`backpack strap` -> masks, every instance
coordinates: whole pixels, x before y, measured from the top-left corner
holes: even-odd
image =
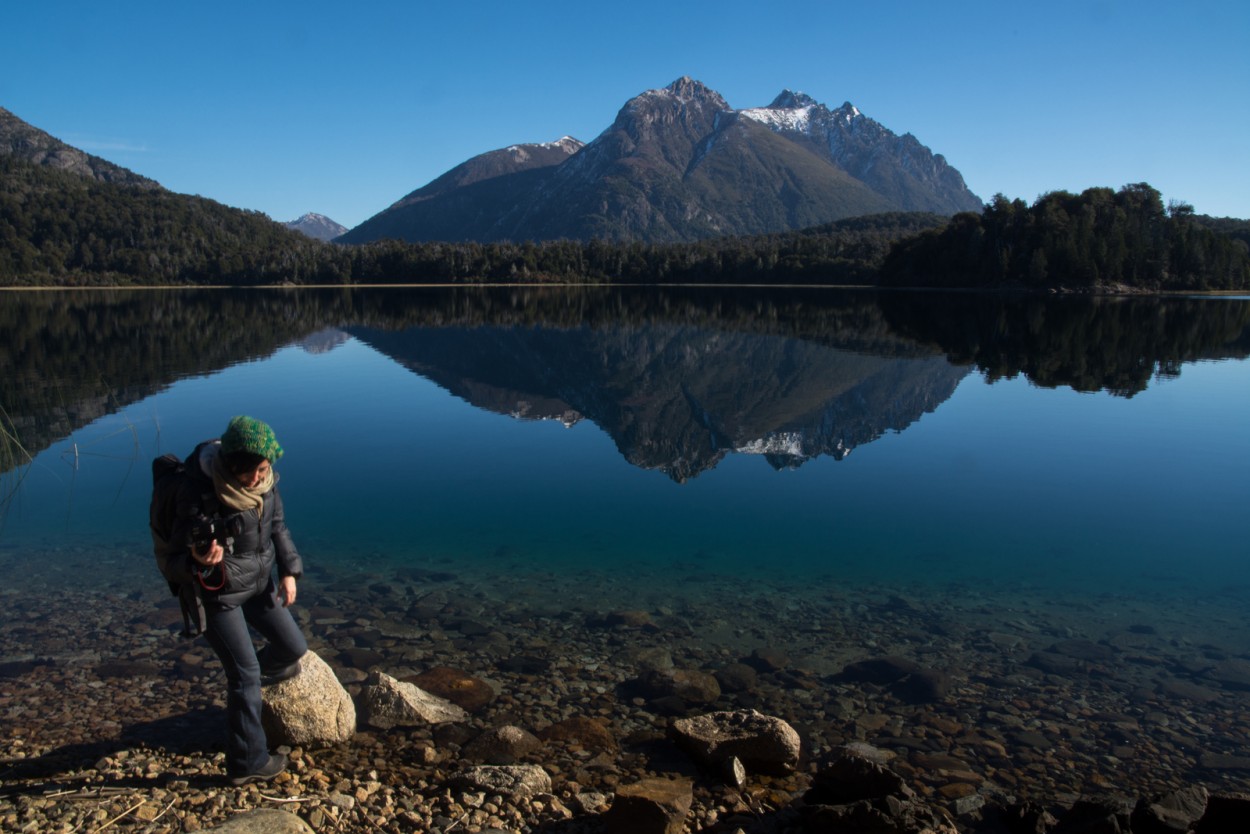
[[[179,584],[178,591],[181,612],[183,619],[183,629],[180,636],[189,639],[194,638],[205,631],[207,626],[205,611],[198,584],[193,582]]]

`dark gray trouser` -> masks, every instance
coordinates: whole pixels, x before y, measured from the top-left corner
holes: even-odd
[[[288,664],[302,656],[307,649],[306,640],[290,613],[277,598],[275,584],[271,579],[265,591],[249,599],[238,607],[222,608],[205,598],[206,631],[205,635],[224,667],[227,679],[227,709],[229,732],[226,754],[227,774],[237,776],[254,773],[267,764],[269,755],[267,740],[262,725],[261,668],[248,626],[256,630],[268,643],[266,665],[272,668]]]

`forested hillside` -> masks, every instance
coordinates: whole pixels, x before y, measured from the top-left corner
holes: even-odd
[[[869,283],[894,241],[945,222],[938,215],[902,213],[850,219],[811,230],[747,238],[727,238],[691,244],[646,245],[591,242],[412,244],[390,241],[347,247],[314,241],[258,213],[230,208],[203,198],[119,186],[0,156],[0,285],[229,285],[352,283],[548,281],[651,283],[743,282]]]
[[[314,271],[321,260],[322,245],[257,213],[233,209],[207,199],[177,194],[161,189],[143,189],[85,178],[69,171],[32,165],[10,156],[0,156],[0,283],[11,285],[67,284],[77,285],[232,284],[242,285],[301,280]]]
[[[649,284],[816,284],[1053,289],[1218,290],[1250,288],[1250,263],[1244,222],[1195,217],[1186,205],[1164,210],[1158,192],[1143,183],[1120,190],[1092,189],[1078,196],[1060,192],[1043,197],[1033,207],[999,197],[980,214],[966,213],[951,219],[925,213],[895,213],[852,218],[802,231],[671,244],[557,241],[504,243],[408,243],[385,241],[356,246],[330,245],[295,232],[259,213],[230,208],[207,199],[97,180],[0,154],[0,286],[83,286],[541,282]]]
[[[1090,188],[1079,195],[1058,191],[1042,196],[1033,206],[998,195],[981,214],[957,214],[943,230],[928,232],[894,247],[879,276],[883,285],[960,288],[975,287],[1016,287],[1032,289],[1126,289],[1156,291],[1232,290],[1250,287],[1250,259],[1245,241],[1214,231],[1194,216],[1192,207],[1179,203],[1165,210],[1160,193],[1145,183],[1129,185],[1116,192],[1106,188]]]

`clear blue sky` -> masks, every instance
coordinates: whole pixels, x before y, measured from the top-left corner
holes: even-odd
[[[689,75],[721,93],[735,109],[766,105],[784,88],[799,90],[834,108],[846,100],[896,133],[910,132],[962,172],[970,188],[985,200],[999,192],[1031,202],[1044,192],[1145,182],[1207,214],[1250,218],[1250,2],[1083,0],[1079,2],[688,2],[575,3],[277,2],[68,2],[8,2],[0,19],[0,106],[64,141],[156,179],[168,188],[289,220],[314,210],[352,227],[470,156],[514,143],[550,141],[567,134],[588,142],[606,128],[629,97]]]

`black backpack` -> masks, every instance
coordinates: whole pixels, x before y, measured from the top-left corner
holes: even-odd
[[[166,580],[173,595],[179,597],[184,621],[183,637],[193,637],[203,632],[205,627],[203,607],[199,591],[199,583],[188,580],[177,568],[181,560],[173,558],[181,553],[181,549],[172,548],[171,540],[177,517],[177,499],[184,486],[191,478],[184,461],[171,454],[164,454],[152,460],[153,490],[150,505],[150,530],[153,542],[153,550],[158,569]],[[217,504],[215,497],[210,490],[201,490],[201,507],[207,509]]]

